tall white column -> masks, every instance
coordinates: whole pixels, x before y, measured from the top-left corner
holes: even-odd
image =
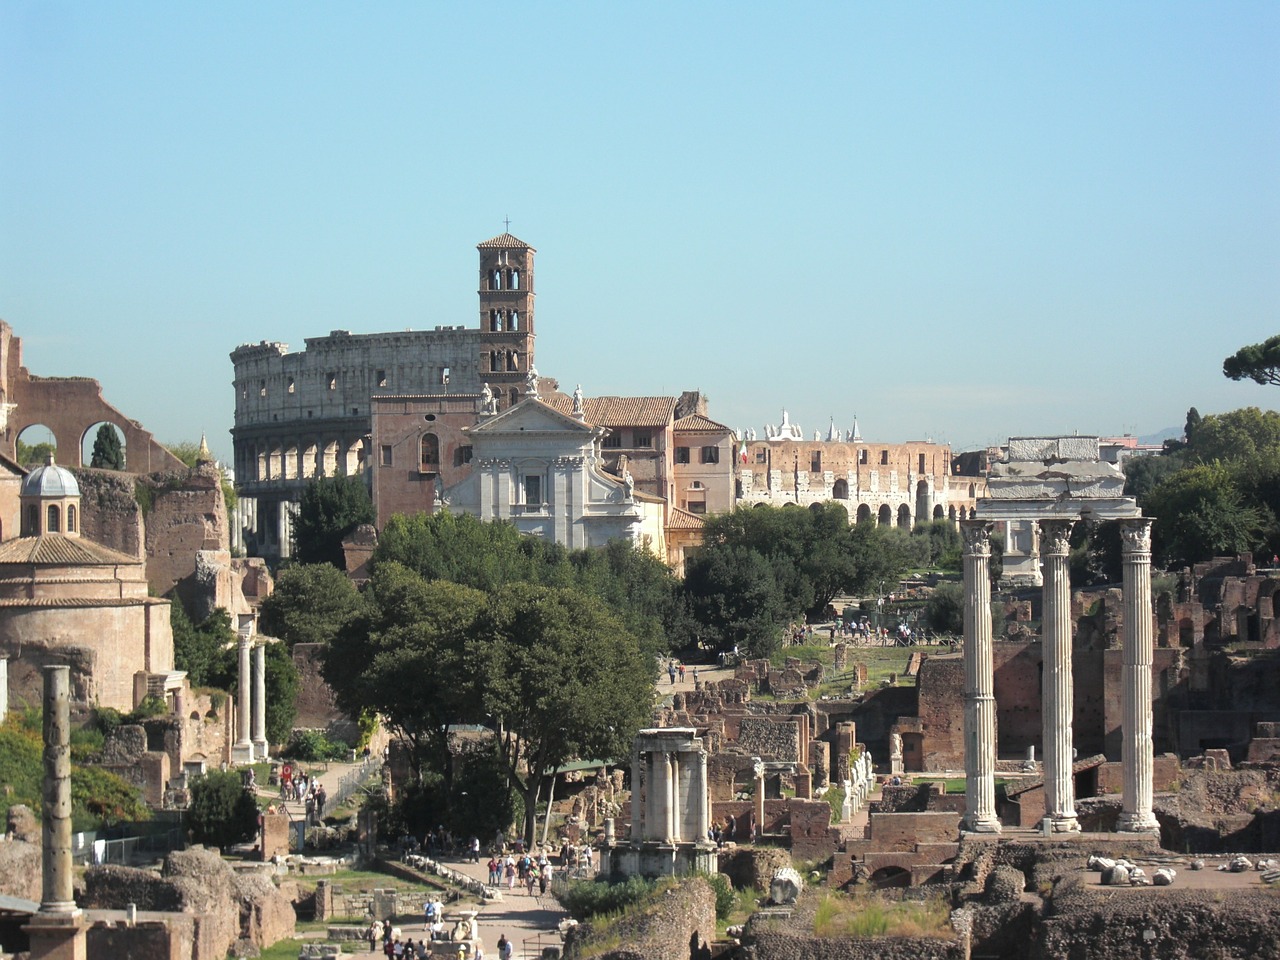
[[[644,839],[643,833],[644,819],[640,800],[642,788],[642,764],[640,752],[636,749],[633,753],[631,768],[631,819],[630,838],[633,843],[637,843]]]
[[[265,675],[265,643],[259,642],[252,647],[252,701],[251,716],[252,738],[256,758],[260,760],[266,759],[268,755],[268,747],[265,724],[265,696],[266,692]]]
[[[1123,598],[1124,620],[1122,682],[1122,761],[1123,783],[1122,808],[1118,823],[1118,830],[1129,832],[1159,832],[1159,824],[1153,813],[1153,749],[1151,700],[1153,647],[1151,584],[1150,573],[1151,551],[1151,519],[1122,520],[1120,526],[1123,569]]]
[[[963,539],[964,623],[965,710],[964,719],[965,743],[966,797],[965,830],[984,833],[999,833],[1002,828],[995,809],[995,769],[996,757],[994,677],[989,569],[991,523],[983,520],[964,520],[959,523]]]
[[[651,838],[665,842],[671,838],[671,816],[670,801],[671,797],[670,768],[667,753],[655,750],[651,755],[654,778],[651,801],[653,814]]]
[[[1080,829],[1074,806],[1072,722],[1073,718],[1072,636],[1068,571],[1069,537],[1074,520],[1039,520],[1043,580],[1043,701],[1044,778],[1046,814],[1053,832],[1076,832]]]
[[[250,639],[242,636],[239,640],[238,653],[237,739],[232,749],[238,754],[237,759],[252,761],[252,748],[250,723],[251,715],[251,688]]]
[[[702,841],[706,840],[711,826],[710,819],[708,777],[707,778],[708,758],[706,749],[700,749],[695,756],[694,776],[695,780],[694,792],[698,799],[697,824],[697,840]]]
[[[7,716],[8,708],[8,656],[0,656],[0,723],[2,723]]]
[[[681,771],[680,753],[676,752],[666,754],[670,779],[670,794],[668,820],[670,827],[668,835],[672,842],[680,842],[682,838],[682,827],[680,814],[682,803],[681,785],[680,781]]]

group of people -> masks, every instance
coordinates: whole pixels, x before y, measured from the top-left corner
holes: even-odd
[[[488,882],[490,887],[500,887],[504,882],[509,890],[513,890],[518,882],[528,896],[533,896],[536,887],[540,895],[545,895],[555,868],[544,853],[535,858],[525,853],[518,858],[511,854],[501,857],[495,854],[488,862]]]
[[[740,825],[735,815],[728,814],[723,829],[719,823],[714,823],[708,831],[708,839],[712,841],[719,847],[725,842],[736,841]],[[759,826],[756,815],[753,811],[745,822],[750,842],[755,843],[759,841]]]

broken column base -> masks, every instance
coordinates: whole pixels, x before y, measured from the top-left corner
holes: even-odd
[[[234,744],[231,749],[232,762],[236,764],[252,764],[255,760],[255,750],[253,744],[250,742],[242,744]]]
[[[1131,814],[1121,813],[1117,825],[1117,832],[1160,835],[1160,826],[1154,815],[1141,816],[1137,814]]]
[[[1045,836],[1067,833],[1080,833],[1081,829],[1078,819],[1074,818],[1065,818],[1055,819],[1051,817],[1045,817],[1041,823],[1041,829]]]
[[[30,957],[34,960],[86,960],[86,927],[81,910],[75,909],[65,913],[35,913],[30,922],[21,929],[28,934],[30,945]]]

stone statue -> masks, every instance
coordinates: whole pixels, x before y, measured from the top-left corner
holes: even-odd
[[[527,396],[534,397],[538,397],[538,374],[536,368],[531,366],[528,371],[526,378],[526,385],[525,392]]]
[[[497,400],[489,384],[486,382],[483,386],[481,394],[483,407],[482,412],[487,415],[492,415],[497,413]]]
[[[756,780],[763,780],[765,773],[765,768],[763,760],[756,756],[753,760],[753,767],[752,765],[753,774]]]
[[[584,416],[584,401],[582,389],[579,383],[573,393],[573,415],[577,417]]]

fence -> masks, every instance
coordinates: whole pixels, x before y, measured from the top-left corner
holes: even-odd
[[[380,771],[383,761],[381,755],[369,755],[360,764],[349,771],[341,777],[338,785],[331,796],[326,798],[326,809],[334,809],[341,805],[353,794],[363,786],[375,771]]]
[[[76,833],[72,835],[72,857],[75,862],[89,864],[119,864],[126,865],[137,859],[154,859],[182,846],[182,831],[177,826],[140,835],[108,839],[95,831]]]

